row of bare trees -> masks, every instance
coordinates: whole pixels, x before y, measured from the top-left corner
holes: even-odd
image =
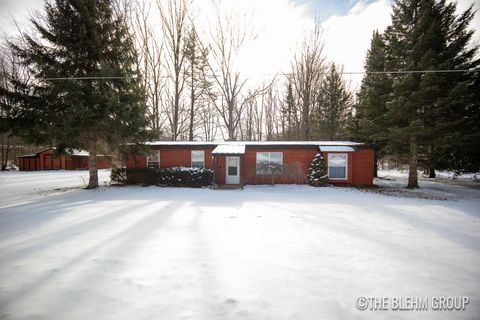
[[[138,66],[143,74],[143,85],[148,99],[151,128],[162,132],[159,138],[171,140],[212,140],[216,139],[235,140],[272,140],[276,139],[303,140],[326,137],[318,128],[318,112],[323,81],[328,70],[319,23],[315,23],[315,27],[304,39],[292,59],[290,73],[282,75],[272,75],[271,79],[259,85],[254,85],[241,72],[237,63],[240,51],[246,42],[253,38],[255,31],[250,29],[250,24],[239,11],[225,11],[218,2],[213,2],[215,17],[209,20],[208,26],[197,22],[194,3],[190,0],[120,0],[121,6],[128,13],[131,29],[136,41],[138,53]],[[351,99],[347,99],[345,105],[351,105]]]
[[[322,129],[322,119],[327,117],[329,106],[324,97],[325,80],[329,70],[324,52],[319,23],[305,36],[291,62],[291,69],[288,73],[274,75],[260,84],[255,84],[243,74],[238,64],[238,56],[245,43],[253,39],[256,33],[242,11],[227,11],[217,2],[212,2],[215,14],[208,23],[200,22],[192,0],[116,0],[116,10],[120,10],[127,18],[137,51],[137,65],[142,74],[142,84],[148,104],[149,127],[159,133],[159,139],[172,140],[200,140],[209,141],[217,139],[232,140],[303,140],[339,137]],[[343,100],[344,110],[350,110],[352,99],[350,95]],[[5,67],[8,59],[2,59],[4,79],[8,78]],[[2,148],[8,148],[9,141],[2,141]],[[10,62],[9,67],[14,66],[15,62]],[[342,79],[340,86],[345,86]]]

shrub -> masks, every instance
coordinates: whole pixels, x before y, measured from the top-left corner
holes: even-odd
[[[110,177],[112,182],[117,183],[125,183],[126,181],[126,169],[124,168],[113,168],[111,171]]]
[[[151,168],[132,168],[126,169],[124,168],[112,170],[111,178],[112,182],[126,184],[157,185],[163,186],[186,187],[198,187],[207,186],[211,184],[213,180],[213,171],[209,169],[188,168],[182,167],[176,168],[157,169]]]
[[[323,186],[327,185],[329,181],[328,176],[328,170],[327,163],[323,157],[319,152],[314,158],[311,163],[307,176],[309,184],[316,187]]]

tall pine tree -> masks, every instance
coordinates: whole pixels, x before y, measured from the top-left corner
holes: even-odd
[[[315,108],[313,113],[314,125],[313,136],[319,139],[337,140],[345,138],[347,124],[351,114],[353,102],[351,93],[348,90],[342,76],[343,69],[332,63],[330,66],[329,71],[325,76],[321,84]]]
[[[374,31],[371,42],[371,46],[367,53],[364,69],[366,74],[362,80],[359,92],[357,94],[357,102],[355,106],[355,113],[353,125],[350,129],[353,139],[375,144],[377,147],[376,160],[385,154],[385,145],[387,144],[388,130],[385,119],[385,114],[387,110],[386,106],[391,90],[392,83],[390,77],[384,73],[385,69],[385,51],[386,49],[382,34],[377,31]],[[375,168],[374,173],[377,177],[377,161],[375,161]]]
[[[480,61],[477,55],[479,47],[470,44],[474,31],[468,30],[468,26],[475,14],[472,7],[456,17],[456,4],[439,1],[435,8],[433,19],[426,21],[432,24],[431,37],[441,35],[443,40],[439,49],[439,53],[431,50],[428,57],[438,62],[442,69],[455,70],[470,70],[466,72],[459,72],[448,74],[430,74],[429,82],[436,81],[436,90],[430,93],[435,94],[438,101],[434,113],[428,117],[427,122],[434,118],[435,124],[431,132],[431,140],[428,144],[428,166],[432,175],[434,169],[443,169],[454,170],[458,172],[478,172],[480,168],[480,156],[477,149],[480,144],[480,97],[479,67]]]
[[[287,85],[287,89],[286,91],[282,109],[281,109],[283,120],[283,129],[282,127],[283,135],[283,139],[288,140],[293,140],[298,132],[298,128],[297,124],[295,120],[296,116],[296,112],[295,103],[293,92],[292,83],[289,81]]]
[[[36,79],[28,96],[21,97],[25,103],[17,105],[12,121],[20,124],[21,134],[33,142],[49,143],[61,149],[68,147],[88,150],[90,176],[88,188],[98,188],[98,178],[96,160],[100,145],[105,144],[114,148],[126,142],[139,141],[147,138],[146,128],[147,124],[145,99],[137,78],[139,74],[135,68],[136,55],[132,41],[123,17],[114,13],[112,0],[56,0],[45,4],[45,17],[30,19],[39,35],[24,33],[22,43],[10,44]]]
[[[435,138],[440,134],[452,134],[459,131],[450,119],[449,123],[442,121],[442,115],[455,113],[455,119],[460,119],[465,116],[464,102],[468,100],[471,93],[464,90],[466,85],[472,82],[468,72],[449,73],[443,72],[422,72],[440,70],[462,70],[475,68],[479,63],[474,59],[477,48],[468,47],[473,32],[466,29],[474,14],[471,8],[457,17],[455,13],[455,4],[431,0],[397,0],[393,5],[392,25],[388,27],[385,33],[387,48],[386,66],[388,70],[409,71],[413,72],[392,75],[393,83],[392,95],[388,102],[386,115],[391,149],[401,152],[404,147],[408,148],[409,163],[409,171],[408,188],[418,188],[417,165],[418,151],[426,154],[444,140]],[[464,92],[468,96],[462,97],[458,92]]]

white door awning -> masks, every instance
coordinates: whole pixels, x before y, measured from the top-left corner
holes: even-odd
[[[319,148],[321,152],[353,152],[356,150],[352,147],[348,146],[326,146],[320,145]]]
[[[243,144],[221,144],[216,147],[212,152],[213,155],[238,155],[245,154],[245,145]]]

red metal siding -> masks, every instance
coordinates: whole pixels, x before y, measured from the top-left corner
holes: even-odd
[[[67,158],[66,162],[66,169],[70,170],[87,169],[88,169],[88,156],[71,156]]]
[[[97,158],[97,169],[107,169],[112,167],[112,160],[107,156],[100,156],[98,157]],[[88,168],[88,157],[85,157],[85,160]]]
[[[52,162],[53,168],[54,170],[58,170],[61,169],[61,159],[58,157],[53,156],[53,158]]]
[[[191,167],[191,150],[204,150],[205,154],[205,158],[204,159],[205,163],[205,167],[209,169],[213,169],[213,160],[211,152],[213,151],[214,147],[207,147],[205,148],[193,146],[187,146],[180,148],[167,148],[157,147],[153,146],[151,150],[160,150],[160,168],[181,167]],[[127,168],[142,167],[146,167],[146,155],[139,154],[135,155],[129,154],[127,156],[127,163],[126,161]]]
[[[213,169],[213,161],[211,152],[214,151],[212,147],[207,148],[191,147],[186,146],[185,148],[161,148],[157,149],[151,148],[154,150],[160,150],[160,164],[161,168],[180,167],[191,167],[191,154],[192,150],[203,150],[205,154],[204,160],[205,162],[205,167],[209,169]]]
[[[362,185],[369,186],[373,185],[374,161],[374,150],[370,149],[361,149],[354,153],[353,170],[352,168],[353,175],[353,179],[352,183],[356,185]]]
[[[33,156],[31,157],[20,157],[18,158],[19,170],[24,171],[30,171],[37,170],[37,157]]]
[[[43,153],[42,155],[41,153],[40,159],[43,160],[43,165],[41,168],[41,169],[46,170],[51,170],[53,166],[52,161],[53,163],[53,156],[50,154]]]
[[[146,155],[128,153],[126,159],[126,164],[127,168],[137,168],[146,167]]]
[[[19,156],[18,161],[19,170],[28,170],[29,158],[21,157],[20,158]]]
[[[264,147],[260,148],[253,146],[247,146],[245,154],[243,157],[245,171],[244,178],[245,184],[270,184],[272,180],[271,176],[259,175],[256,174],[256,158],[257,152],[283,152],[284,175],[275,177],[274,183],[279,184],[303,184],[307,182],[306,176],[312,160],[318,152],[318,148],[314,146],[297,147]],[[348,156],[348,171],[346,180],[331,180],[330,183],[342,185],[352,184],[357,185],[373,185],[373,150],[369,149],[361,149],[354,152],[347,152]],[[213,169],[214,165],[211,153],[215,147],[189,146],[173,147],[157,146],[153,146],[152,150],[160,150],[160,162],[161,168],[184,166],[187,167],[191,166],[191,150],[205,150],[205,162],[206,168]],[[128,154],[126,163],[128,168],[139,167],[146,167],[146,156]],[[225,169],[225,156],[218,156],[217,160],[216,177],[216,183],[221,184],[225,184]],[[323,156],[328,160],[328,153],[324,151]],[[242,174],[242,164],[240,169]]]
[[[53,150],[49,149],[50,150],[45,150],[39,153],[35,156],[27,157],[19,157],[19,170],[55,170],[64,169],[69,170],[88,169],[88,156],[67,156],[63,155],[56,157]],[[112,162],[110,158],[106,156],[99,156],[97,160],[97,169],[104,169],[112,167]]]
[[[250,184],[272,184],[272,176],[258,175],[256,173],[256,158],[257,152],[283,152],[283,164],[286,174],[274,178],[274,182],[280,184],[302,184],[306,183],[306,174],[313,158],[318,152],[318,148],[313,146],[312,147],[294,148],[251,148],[247,146],[245,157],[245,183]]]
[[[61,156],[59,157],[55,156],[53,150],[46,150],[39,153],[40,165],[38,169],[39,170],[57,170],[62,169],[61,164]]]
[[[217,164],[216,173],[215,171],[216,176],[215,179],[217,184],[225,184],[226,180],[226,157],[224,156],[218,156],[217,159]]]

